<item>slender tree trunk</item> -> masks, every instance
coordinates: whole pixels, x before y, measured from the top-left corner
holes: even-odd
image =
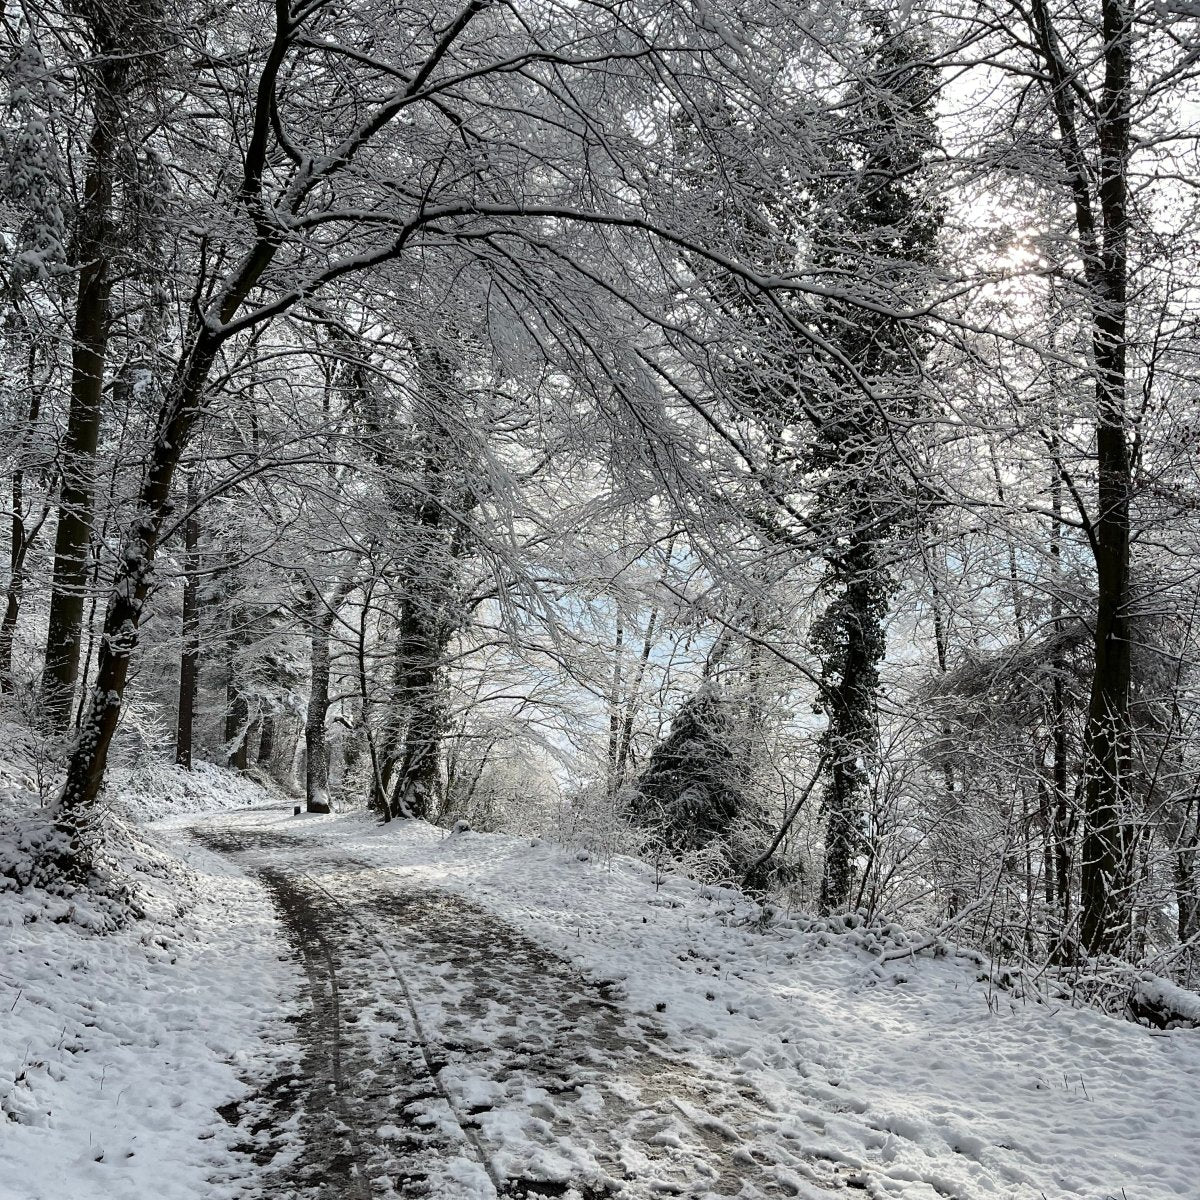
[[[94,116],[79,224],[79,274],[74,322],[70,401],[66,432],[61,451],[61,479],[52,586],[42,685],[43,712],[52,728],[62,732],[67,726],[78,677],[95,497],[95,461],[101,425],[104,372],[110,333],[110,303],[112,284],[109,262],[117,127],[119,119],[118,90],[124,67],[102,66],[94,100]]]
[[[307,812],[328,814],[331,810],[329,792],[329,754],[326,733],[326,721],[328,712],[331,656],[330,647],[332,632],[339,611],[356,584],[352,568],[335,586],[328,601],[314,585],[309,593],[311,652],[311,676],[310,693],[304,726],[304,739],[306,751],[305,789]]]
[[[247,613],[235,603],[231,608],[227,636],[227,669],[224,738],[227,765],[232,769],[244,772],[249,764],[250,708],[239,657],[247,639]]]
[[[1200,934],[1200,817],[1197,813],[1198,802],[1196,796],[1191,796],[1186,803],[1177,804],[1176,828],[1173,839],[1175,851],[1174,871],[1177,908],[1177,931],[1181,946],[1187,947],[1182,956],[1178,977],[1182,986],[1190,988],[1196,984],[1196,969],[1200,956],[1200,948],[1195,943]]]
[[[293,789],[298,789],[300,785],[300,773],[301,765],[306,759],[306,750],[304,738],[305,720],[298,717],[289,721],[288,728],[288,737],[290,748],[286,758],[288,765],[288,785]]]
[[[1087,730],[1086,820],[1082,846],[1081,931],[1084,947],[1092,953],[1121,951],[1128,917],[1129,854],[1126,805],[1131,757],[1130,516],[1131,471],[1126,410],[1127,175],[1129,146],[1129,60],[1132,16],[1123,0],[1104,0],[1102,5],[1106,71],[1099,135],[1101,173],[1097,189],[1104,218],[1104,239],[1092,284],[1094,311],[1093,355],[1096,367],[1098,512],[1092,528],[1097,574],[1097,604],[1094,635],[1095,656]]]
[[[1045,65],[1060,136],[1059,145],[1074,208],[1081,257],[1091,305],[1093,367],[1095,375],[1098,509],[1087,530],[1096,569],[1097,599],[1094,621],[1094,660],[1084,748],[1084,812],[1080,870],[1080,930],[1083,947],[1089,954],[1120,953],[1128,928],[1130,858],[1126,808],[1131,751],[1130,536],[1131,465],[1126,397],[1126,346],[1128,247],[1128,172],[1130,148],[1132,13],[1128,0],[1100,0],[1103,79],[1092,109],[1083,118],[1093,121],[1098,161],[1089,167],[1081,133],[1075,74],[1063,55],[1046,0],[1032,0],[1030,29]]]
[[[620,736],[622,716],[621,706],[624,660],[624,626],[623,613],[619,603],[616,615],[615,636],[608,708],[608,744],[606,758],[608,774],[608,793],[610,797],[614,796],[619,785],[618,774],[620,753]]]
[[[182,613],[182,645],[180,661],[176,750],[176,762],[188,770],[192,769],[193,740],[195,709],[199,678],[200,639],[199,634],[199,557],[197,551],[199,537],[198,518],[195,509],[198,498],[198,489],[193,475],[188,481],[186,501],[189,510],[184,525],[185,550]]]
[[[273,757],[275,748],[276,718],[274,712],[267,712],[262,716],[260,737],[257,758],[257,762],[260,766],[269,767]]]
[[[227,693],[227,700],[225,720],[225,736],[227,751],[227,765],[232,769],[242,772],[247,771],[249,764],[250,738],[251,733],[248,701],[236,680],[231,678]]]
[[[28,553],[49,509],[44,508],[41,516],[31,527],[27,527],[23,511],[25,500],[25,475],[23,463],[19,460],[11,478],[11,496],[12,504],[9,581],[6,588],[4,616],[0,621],[0,693],[12,691],[14,686],[12,671],[13,646],[23,598]],[[35,380],[35,348],[31,342],[29,355],[27,379],[30,389],[30,405],[26,438],[32,434],[40,415],[41,391]]]
[[[613,771],[613,781],[611,789],[613,796],[620,789],[629,767],[634,726],[641,703],[641,692],[654,642],[654,637],[659,614],[655,608],[650,614],[638,664],[624,703],[624,714],[617,743]]]
[[[319,593],[314,591],[312,599],[310,691],[305,723],[306,769],[306,812],[323,814],[331,811],[329,792],[329,759],[326,732],[326,720],[329,706],[330,638],[335,611],[323,604]]]
[[[385,821],[390,821],[393,817],[389,802],[393,782],[403,751],[403,744],[409,713],[407,708],[409,687],[407,674],[409,667],[406,655],[406,628],[409,621],[410,598],[406,595],[401,599],[396,617],[395,649],[392,661],[390,689],[387,695],[381,735],[375,753],[370,808],[380,813]],[[360,690],[366,687],[365,647],[360,658]],[[366,635],[360,632],[360,647],[365,646],[361,638]]]
[[[1130,725],[1131,650],[1129,612],[1129,463],[1123,421],[1124,346],[1102,344],[1106,385],[1101,387],[1105,418],[1098,432],[1100,513],[1094,527],[1098,590],[1094,643],[1094,665],[1086,737],[1087,768],[1085,798],[1085,823],[1081,849],[1081,936],[1089,953],[1120,951],[1128,901],[1128,856],[1126,802],[1131,757]],[[1104,338],[1125,335],[1108,327]],[[1117,371],[1122,386],[1117,390]]]
[[[358,620],[356,646],[356,662],[360,704],[358,720],[371,768],[371,775],[368,793],[368,809],[380,814],[386,823],[392,818],[387,804],[387,791],[384,779],[386,749],[381,751],[374,732],[372,722],[372,698],[367,663],[367,631],[371,613],[374,584],[373,580],[366,585]],[[389,722],[384,732],[385,747],[396,743],[392,727],[394,707],[389,704],[386,710]]]
[[[1067,661],[1062,645],[1064,626],[1061,588],[1062,522],[1062,474],[1058,465],[1059,437],[1057,418],[1051,441],[1051,450],[1054,461],[1052,479],[1051,565],[1052,577],[1051,615],[1056,647],[1051,661],[1052,677],[1050,701],[1052,812],[1053,875],[1055,880],[1059,937],[1053,956],[1060,961],[1067,961],[1071,956],[1065,942],[1072,919],[1073,882],[1072,847],[1074,832],[1074,817],[1068,783],[1068,750],[1066,680]]]
[[[618,737],[613,766],[613,782],[611,791],[614,796],[622,783],[628,768],[634,727],[640,705],[642,689],[654,644],[654,639],[659,617],[659,610],[655,607],[650,613],[636,670],[624,704],[624,715]],[[665,557],[658,581],[660,590],[665,585],[671,566],[675,540],[673,536],[667,545]],[[618,694],[620,681],[616,678]]]
[[[963,889],[958,857],[963,848],[959,843],[962,825],[962,805],[957,791],[954,768],[951,761],[951,747],[953,743],[953,733],[949,720],[943,720],[940,725],[940,755],[944,806],[939,819],[939,839],[948,849],[948,875],[947,916],[953,918],[959,913],[964,901]],[[943,592],[927,552],[922,550],[922,562],[930,588],[935,644],[939,673],[943,678],[948,674],[949,644],[947,623],[943,608]]]
[[[0,692],[11,692],[13,688],[12,667],[12,652],[23,594],[24,578],[24,564],[27,551],[27,538],[22,511],[23,505],[23,472],[19,467],[12,475],[12,507],[9,580],[6,590],[6,603],[3,617],[0,621]]]

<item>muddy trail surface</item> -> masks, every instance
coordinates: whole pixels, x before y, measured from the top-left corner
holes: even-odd
[[[233,825],[195,827],[191,835],[259,877],[268,889],[308,984],[294,1032],[302,1061],[221,1114],[239,1130],[241,1152],[255,1161],[247,1196],[295,1200],[390,1197],[565,1197],[571,1200],[675,1196],[752,1198],[800,1195],[796,1173],[816,1183],[818,1174],[756,1135],[772,1123],[763,1098],[693,1068],[650,1017],[624,1008],[610,985],[586,978],[566,962],[460,896],[426,888],[406,888],[401,873],[349,859],[281,831]]]

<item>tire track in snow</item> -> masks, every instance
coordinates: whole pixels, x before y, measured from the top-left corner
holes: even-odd
[[[234,856],[269,884],[300,953],[319,951],[337,988],[336,1035],[359,1071],[338,1070],[346,1091],[341,1123],[354,1130],[354,1176],[369,1183],[367,1192],[312,1190],[313,1152],[276,1172],[280,1196],[434,1195],[447,1198],[561,1196],[576,1200],[662,1196],[758,1198],[826,1194],[834,1179],[818,1179],[809,1163],[765,1149],[754,1130],[768,1114],[691,1065],[651,1019],[617,1005],[566,963],[492,915],[447,892],[402,888],[393,872],[301,844],[293,835],[234,825],[193,831],[209,847]],[[477,1178],[454,1187],[437,1171],[454,1157],[471,1162]],[[300,1110],[319,1097],[303,1087],[282,1098],[277,1123],[296,1124],[285,1104]],[[389,1129],[385,1115],[399,1111],[404,1130]]]
[[[308,980],[314,1019],[308,1033],[323,1042],[334,1103],[350,1147],[350,1162],[345,1173],[348,1188],[355,1200],[370,1200],[370,1190],[366,1183],[365,1150],[349,1105],[343,1065],[343,1034],[340,990],[336,959],[329,943],[314,923],[299,934],[298,945]],[[304,923],[304,913],[296,904],[286,877],[277,871],[266,869],[259,872],[286,924],[293,927]],[[329,997],[326,1007],[319,965],[307,946],[307,942],[315,942],[327,974]]]
[[[432,1048],[410,989],[396,965],[385,944],[378,934],[351,913],[350,918],[379,949],[404,997],[418,1041],[420,1052],[430,1079],[442,1097],[448,1109],[453,1115],[464,1137],[472,1145],[477,1160],[490,1179],[498,1193],[502,1187],[501,1181],[497,1176],[483,1147],[474,1131],[466,1124],[441,1080],[435,1065]],[[309,874],[303,877],[336,904],[338,898]]]
[[[383,1073],[359,1026],[358,1005],[343,998],[360,998],[363,981],[353,977],[362,965],[344,937],[334,938],[345,907],[306,873],[290,872],[251,857],[271,844],[262,834],[196,828],[191,835],[209,848],[235,860],[264,883],[309,981],[310,1016],[297,1029],[303,1060],[298,1076],[282,1076],[242,1112],[226,1115],[250,1134],[244,1148],[267,1171],[258,1195],[286,1200],[369,1200],[382,1195],[422,1195],[427,1177],[423,1161],[435,1148],[436,1137],[418,1128],[409,1129],[408,1153],[397,1153],[395,1139],[379,1137],[380,1124],[396,1102],[424,1093],[423,1080],[414,1077],[412,1056],[392,1055]],[[317,904],[309,889],[316,889],[323,899]],[[324,1103],[330,1098],[334,1113]]]

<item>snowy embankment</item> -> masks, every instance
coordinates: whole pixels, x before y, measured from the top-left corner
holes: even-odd
[[[281,1033],[297,987],[298,969],[281,959],[276,917],[266,893],[225,861],[182,841],[168,846],[161,835],[148,841],[129,829],[118,829],[119,854],[144,917],[99,935],[95,930],[112,924],[113,908],[80,895],[63,898],[30,888],[19,895],[0,874],[0,1199],[5,1200],[196,1200],[236,1195],[245,1161],[232,1155],[233,1132],[217,1112],[218,1106],[244,1096],[257,1075],[274,1071],[292,1052]],[[236,807],[254,798],[250,787],[215,769],[189,784],[164,767],[151,780],[136,772],[116,778],[111,791],[114,812],[160,815],[172,807]],[[35,743],[10,728],[4,763],[0,765],[0,854],[10,863],[21,854],[12,832],[30,825],[38,805]]]
[[[1189,1132],[1200,1128],[1200,1033],[1153,1031],[1083,1009],[1021,1002],[991,983],[970,958],[904,953],[902,942],[790,920],[764,927],[752,920],[757,911],[734,894],[677,879],[657,880],[653,868],[637,861],[585,862],[559,847],[506,836],[449,834],[417,822],[380,827],[364,815],[293,820],[278,811],[249,818],[379,870],[410,888],[438,888],[460,893],[561,954],[591,976],[620,981],[625,1004],[654,1017],[697,1064],[735,1086],[758,1110],[758,1139],[787,1147],[789,1159],[838,1164],[838,1180],[871,1196],[908,1198],[1075,1197],[1156,1200],[1200,1194],[1200,1146]]]

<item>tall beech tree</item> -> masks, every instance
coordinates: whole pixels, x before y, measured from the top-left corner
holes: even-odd
[[[1093,378],[1096,491],[1094,505],[1088,505],[1077,488],[1073,492],[1096,570],[1096,604],[1093,621],[1094,656],[1085,742],[1080,938],[1089,953],[1120,951],[1128,928],[1130,853],[1128,802],[1132,757],[1131,696],[1132,606],[1130,541],[1134,429],[1128,409],[1129,374],[1130,172],[1135,40],[1133,5],[1124,0],[1100,0],[1086,17],[1055,12],[1047,0],[1035,0],[1019,11],[1039,65],[1039,84],[1058,131],[1057,150],[1067,199],[1073,213],[1082,280],[1091,321],[1091,366]]]

